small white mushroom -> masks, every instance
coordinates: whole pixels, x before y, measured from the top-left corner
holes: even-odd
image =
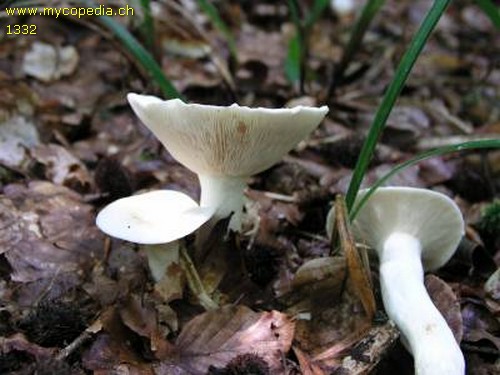
[[[351,15],[354,13],[356,6],[356,1],[354,0],[331,0],[330,2],[330,6],[333,11],[337,14],[341,16]]]
[[[159,244],[171,242],[181,238],[193,232],[209,219],[212,214],[212,210],[200,207],[195,201],[185,194],[177,191],[167,190],[158,190],[116,200],[101,210],[96,219],[97,226],[104,232],[111,236],[139,244]]]
[[[453,255],[464,232],[464,223],[460,210],[452,200],[443,194],[424,189],[401,187],[378,188],[360,210],[353,223],[353,232],[357,239],[366,242],[377,251],[380,261],[380,279],[382,295],[385,309],[390,319],[394,321],[402,333],[405,344],[414,357],[415,363],[415,375],[464,375],[465,371],[464,357],[447,323],[432,302],[424,286],[424,270],[434,270],[445,264]],[[327,228],[331,228],[333,209],[329,214]],[[365,189],[357,196],[357,203],[366,193]]]
[[[178,244],[177,240],[195,231],[211,217],[214,212],[210,209],[201,207],[190,197],[180,192],[168,190],[157,190],[117,200],[113,202],[100,211],[96,219],[96,224],[102,231],[111,236],[143,245],[148,255],[148,261],[153,278],[158,281],[162,278],[165,271],[165,266],[171,257],[164,252],[171,251],[178,251]]]
[[[240,231],[246,179],[250,176],[268,168],[277,162],[298,143],[317,127],[328,111],[327,107],[316,108],[299,106],[291,109],[250,108],[234,104],[228,107],[193,104],[187,104],[178,99],[164,101],[156,97],[130,93],[127,98],[135,113],[178,161],[198,175],[201,187],[201,195],[200,206],[214,208],[214,217],[210,220],[215,222],[233,214],[229,227],[236,231]]]

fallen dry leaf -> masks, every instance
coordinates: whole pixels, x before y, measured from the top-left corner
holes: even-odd
[[[344,289],[339,296],[332,293],[326,293],[323,289],[323,293],[313,296],[309,304],[304,305],[307,310],[303,311],[309,313],[311,319],[301,319],[297,321],[294,340],[300,349],[304,351],[310,355],[315,356],[337,346],[341,342],[341,350],[337,351],[334,360],[338,357],[340,352],[352,346],[371,326],[371,321],[367,320],[359,299],[353,294]],[[294,305],[293,309],[298,309]]]
[[[295,315],[305,313],[311,315],[312,319],[317,320],[317,315],[321,316],[325,312],[334,304],[337,304],[339,298],[342,294],[345,286],[346,270],[347,272],[346,262],[344,257],[322,257],[309,260],[300,267],[296,272],[291,281],[291,290],[286,294],[280,297],[281,302],[287,306],[289,306],[287,310],[288,314]],[[298,325],[301,326],[306,322],[299,321]],[[324,296],[329,296],[328,300]]]
[[[3,212],[0,233],[0,246],[13,270],[11,277],[14,281],[23,282],[33,281],[44,278],[53,278],[62,273],[73,273],[82,276],[85,268],[92,265],[102,250],[102,235],[95,226],[93,209],[90,205],[83,203],[81,197],[69,189],[46,182],[34,181],[27,186],[19,185],[9,185],[4,188],[4,195],[0,197],[1,212]]]
[[[144,305],[139,296],[135,295],[131,295],[121,306],[118,310],[123,323],[130,329],[139,335],[144,337],[149,338],[153,335],[156,329],[156,313],[152,307]]]
[[[484,340],[494,345],[499,352],[500,350],[500,339],[493,334],[500,329],[500,324],[485,307],[478,305],[469,303],[464,306],[462,311],[464,327],[463,341],[476,343],[481,340]]]
[[[123,323],[130,329],[137,334],[149,340],[151,350],[158,359],[164,358],[169,352],[171,346],[164,338],[158,324],[157,313],[152,304],[145,303],[143,299],[136,295],[131,295],[119,309],[119,314]]]
[[[403,106],[395,106],[388,119],[386,127],[383,134],[382,141],[387,144],[402,149],[412,146],[421,135],[423,130],[429,128],[430,124],[430,120],[426,114],[422,109],[415,106]]]
[[[119,373],[143,375],[153,375],[152,366],[141,362],[140,358],[133,352],[125,340],[121,342],[113,339],[110,334],[100,334],[94,342],[89,350],[85,352],[82,358],[82,363],[85,369],[94,371],[93,374],[106,375],[110,375]]]
[[[40,359],[49,357],[54,354],[56,350],[51,348],[45,348],[35,344],[28,341],[24,335],[20,334],[16,334],[9,337],[0,337],[0,354],[4,354],[13,351],[24,352],[28,353],[34,357]]]
[[[290,348],[293,337],[295,323],[283,313],[275,311],[257,313],[244,306],[235,306],[229,305],[216,310],[210,311],[196,317],[187,324],[176,341],[176,346],[180,356],[181,367],[195,375],[204,375],[210,366],[221,368],[236,356],[250,352],[258,355],[266,361],[270,367],[273,374],[280,374],[284,369],[283,358]]]
[[[39,134],[32,120],[28,120],[26,117],[20,116],[15,116],[3,121],[0,120],[0,163],[9,167],[20,167],[26,159],[27,154],[26,150],[38,144],[39,144]]]
[[[81,193],[88,192],[92,185],[92,181],[89,172],[84,164],[63,147],[55,144],[44,144],[36,147],[31,150],[31,156],[45,167],[44,174],[47,179],[59,185],[63,185]]]
[[[318,364],[315,364],[310,357],[298,348],[297,347],[293,347],[294,352],[297,357],[303,375],[325,375],[325,373]]]
[[[443,316],[450,327],[454,335],[457,342],[461,342],[463,335],[463,324],[460,304],[456,295],[448,284],[435,275],[427,275],[425,278],[425,286],[434,304]]]
[[[31,49],[27,51],[24,57],[22,68],[24,73],[45,82],[49,82],[71,74],[74,72],[78,64],[79,58],[77,50],[73,46],[59,47],[55,47],[49,44],[36,41],[31,45]]]
[[[342,359],[339,366],[335,370],[334,374],[364,375],[368,375],[379,362],[387,351],[399,337],[399,332],[395,326],[391,323],[387,323],[383,325],[374,327],[370,330],[349,350],[349,354]],[[336,362],[331,362],[331,357],[335,350],[327,350],[314,358],[315,363],[333,364]]]
[[[330,279],[334,280],[333,284],[340,288],[345,278],[346,270],[346,260],[342,257],[322,257],[313,259],[303,264],[296,272],[292,281],[292,288],[298,288],[308,284],[309,286],[313,283]]]
[[[256,29],[248,24],[239,37],[237,42],[238,46],[238,54],[240,62],[243,67],[250,62],[255,61],[262,65],[266,72],[265,76],[266,84],[273,86],[286,83],[286,79],[284,75],[283,65],[286,55],[285,45],[283,37],[279,32],[268,32]],[[243,71],[238,74],[241,78],[245,78],[246,72]]]

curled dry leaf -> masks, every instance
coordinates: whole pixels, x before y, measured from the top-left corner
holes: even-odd
[[[324,308],[328,309],[330,303],[335,303],[336,298],[342,294],[346,275],[346,262],[344,257],[322,257],[310,260],[303,264],[296,272],[291,281],[292,290],[280,298],[282,303],[288,306],[287,312],[293,315],[305,312],[309,312]],[[324,296],[330,296],[327,300]]]
[[[340,287],[343,282],[345,277],[346,265],[345,259],[342,257],[324,257],[313,259],[303,264],[297,271],[292,282],[292,286],[295,288],[310,284],[312,283],[329,279],[333,279],[334,281],[333,285]]]
[[[177,340],[176,344],[181,360],[180,366],[192,374],[205,374],[210,366],[221,368],[238,355],[251,352],[263,358],[269,365],[273,374],[283,373],[284,369],[282,358],[290,348],[294,333],[294,322],[286,315],[276,311],[264,312],[257,313],[244,306],[236,306],[230,305],[216,310],[210,311],[196,317],[186,325]]]
[[[156,328],[156,314],[153,308],[143,305],[140,298],[136,295],[131,295],[119,310],[119,314],[123,323],[130,329],[139,335],[148,338],[152,336]]]
[[[155,322],[142,322],[138,320],[145,318],[151,320],[152,314],[144,310],[138,297],[130,297],[128,302],[120,309],[115,306],[108,308],[102,312],[99,319],[102,326],[102,332],[99,332],[89,349],[84,352],[82,356],[82,366],[88,370],[92,370],[94,375],[129,374],[154,375],[153,366],[151,362],[152,357],[145,361],[143,357],[144,351],[149,352],[144,346],[143,342],[140,338],[145,333],[146,335],[155,330]],[[125,314],[121,314],[121,309],[129,310]],[[151,340],[151,347],[153,348],[153,340]],[[134,333],[138,334],[136,337]]]
[[[150,348],[157,358],[162,358],[168,353],[170,346],[162,336],[158,323],[157,314],[153,306],[145,304],[138,295],[131,295],[119,310],[119,313],[122,321],[127,327],[140,336],[148,339],[150,343]]]
[[[56,184],[66,186],[80,192],[86,192],[91,187],[92,181],[89,172],[83,163],[75,157],[63,147],[55,144],[50,144],[46,145],[39,145],[31,151],[32,156],[40,163],[45,166],[45,177]]]
[[[22,66],[23,72],[28,75],[32,76],[44,82],[49,82],[71,74],[74,72],[78,64],[79,58],[78,52],[73,46],[69,46],[57,48],[52,45],[36,41],[31,45],[31,49],[25,54]]]
[[[349,351],[349,355],[343,358],[340,365],[335,371],[336,374],[365,375],[370,374],[373,369],[379,362],[387,351],[399,337],[399,331],[391,322],[380,326],[376,326],[369,330],[364,337],[355,344]],[[320,363],[327,364],[334,353],[330,349],[313,358],[316,363]]]
[[[366,314],[369,320],[373,319],[376,309],[376,304],[371,281],[369,278],[366,266],[362,261],[361,257],[356,247],[354,239],[349,226],[347,212],[344,199],[341,195],[338,195],[335,204],[335,219],[338,230],[339,238],[341,246],[345,254],[346,258],[350,284],[363,305]]]

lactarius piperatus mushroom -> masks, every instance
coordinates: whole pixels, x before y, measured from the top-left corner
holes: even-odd
[[[377,189],[360,210],[353,222],[353,231],[356,238],[376,249],[380,262],[380,281],[384,306],[389,318],[393,320],[403,334],[403,341],[413,355],[415,362],[415,375],[464,375],[465,371],[464,357],[447,323],[432,302],[424,286],[424,270],[434,270],[445,264],[453,255],[464,232],[464,223],[460,210],[452,200],[443,194],[425,189],[402,187],[388,187]],[[363,189],[357,197],[357,203],[367,191]],[[333,219],[333,215],[329,214],[329,223]]]
[[[177,240],[193,232],[208,220],[213,214],[212,210],[200,207],[195,201],[185,194],[177,191],[167,190],[157,190],[117,200],[108,205],[97,215],[96,224],[105,233],[114,237],[143,245],[148,255],[148,261],[154,280],[159,281],[163,275],[168,257],[167,251],[176,251],[178,247]],[[153,246],[161,243],[161,247]]]
[[[210,221],[214,222],[232,215],[229,226],[232,230],[239,231],[241,227],[241,219],[247,178],[268,168],[277,162],[298,143],[317,127],[328,111],[326,106],[318,108],[300,106],[289,109],[250,108],[234,104],[227,107],[193,104],[187,104],[178,99],[164,101],[156,97],[130,93],[127,98],[135,113],[179,162],[189,169],[197,173],[201,187],[200,206],[213,208],[215,214]]]

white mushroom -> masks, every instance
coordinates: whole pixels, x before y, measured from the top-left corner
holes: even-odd
[[[185,194],[177,191],[169,190],[158,190],[116,200],[101,210],[96,219],[97,226],[108,235],[125,240],[141,244],[159,244],[171,242],[190,234],[208,220],[212,213],[211,209],[200,207],[195,201]]]
[[[432,302],[424,286],[424,270],[434,270],[442,266],[451,258],[464,232],[464,224],[461,213],[456,204],[447,196],[430,190],[404,187],[378,188],[360,210],[353,223],[353,232],[358,240],[365,241],[378,252],[380,263],[380,279],[383,301],[387,314],[396,324],[402,333],[405,344],[414,357],[415,363],[415,375],[464,375],[465,371],[464,357],[447,323]],[[357,203],[367,191],[363,189],[357,197]],[[332,210],[329,215],[327,229],[333,219]]]
[[[166,262],[171,259],[165,251],[178,251],[178,245],[177,240],[195,231],[211,217],[214,212],[210,209],[201,207],[190,197],[180,192],[168,190],[157,190],[117,200],[105,207],[98,215],[96,219],[96,224],[102,231],[111,236],[143,245],[148,255],[148,261],[154,280],[158,281],[162,278],[165,270]]]
[[[201,195],[200,206],[214,208],[214,217],[210,220],[214,222],[233,214],[229,227],[236,231],[240,231],[244,194],[247,178],[270,167],[278,161],[299,142],[317,127],[328,111],[327,107],[316,108],[299,106],[291,109],[272,109],[243,107],[235,104],[228,107],[192,104],[186,104],[178,99],[164,101],[156,97],[129,93],[128,98],[130,104],[137,115],[178,161],[198,175],[201,187]]]
[[[352,15],[354,12],[356,7],[356,3],[355,0],[330,0],[330,6],[333,11],[340,16]]]

